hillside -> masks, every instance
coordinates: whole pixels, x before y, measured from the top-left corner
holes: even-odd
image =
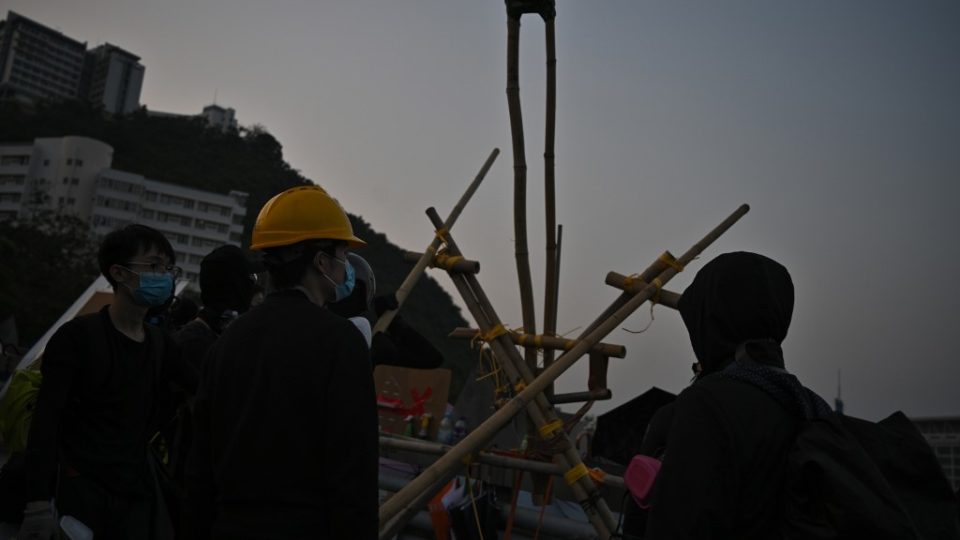
[[[233,189],[249,192],[244,244],[249,244],[249,232],[262,204],[276,193],[311,181],[284,161],[281,144],[260,125],[226,133],[206,128],[201,118],[149,117],[145,110],[123,117],[110,118],[81,103],[42,104],[32,110],[16,103],[0,103],[0,143],[27,142],[39,137],[84,136],[104,141],[114,148],[113,168],[137,173],[154,180],[223,193]],[[468,325],[450,296],[430,276],[425,276],[414,290],[401,312],[405,320],[420,331],[444,353],[447,367],[454,373],[450,396],[458,395],[475,357],[465,342],[446,339],[446,334],[455,327]],[[54,321],[35,320],[38,310],[43,318],[62,312],[78,294],[77,286],[58,288],[56,282],[42,284],[13,272],[3,272],[14,281],[3,284],[8,291],[19,291],[16,295],[0,295],[0,320],[13,312],[21,328],[21,345],[38,338],[37,329],[46,327]],[[373,230],[362,217],[351,215],[356,234],[370,244],[357,252],[369,261],[376,273],[378,292],[395,291],[412,266],[402,262],[400,248],[390,243],[386,235]],[[8,230],[1,243],[5,256],[28,251],[23,235]],[[42,286],[48,288],[41,297],[52,305],[42,311],[25,305],[23,299],[36,297],[30,291]],[[94,274],[76,277],[92,280],[96,272],[88,266],[83,270]],[[4,261],[5,270],[13,269]]]

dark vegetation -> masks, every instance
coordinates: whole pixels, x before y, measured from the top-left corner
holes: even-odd
[[[280,142],[259,125],[226,132],[206,128],[203,118],[174,118],[149,116],[145,109],[123,117],[111,117],[81,103],[48,103],[30,107],[7,101],[0,104],[0,143],[24,143],[40,137],[84,136],[104,141],[114,148],[113,167],[157,180],[220,193],[237,190],[249,193],[244,243],[249,244],[249,235],[260,208],[272,196],[288,188],[311,181],[284,161]],[[41,215],[32,219],[0,224],[0,322],[13,314],[17,323],[21,348],[27,346],[39,337],[97,276],[95,242],[90,239],[86,222],[65,216]],[[445,355],[445,367],[453,370],[451,401],[459,393],[475,357],[466,343],[445,338],[454,327],[468,325],[450,297],[430,276],[425,276],[414,290],[401,312],[403,318],[429,338]],[[358,252],[375,268],[379,293],[396,290],[412,266],[402,262],[400,248],[390,243],[386,236],[373,230],[363,218],[351,215],[356,234],[370,243]]]

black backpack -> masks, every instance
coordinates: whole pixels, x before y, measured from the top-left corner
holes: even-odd
[[[960,525],[955,497],[931,449],[912,423],[903,413],[898,412],[877,423],[835,414],[804,421],[789,457],[783,513],[783,536],[787,539],[842,539],[846,538],[947,540],[960,539]]]
[[[723,371],[722,376],[732,378],[760,388],[791,412],[802,417],[797,437],[788,457],[782,510],[781,535],[786,540],[836,540],[868,538],[872,540],[960,540],[960,517],[955,496],[931,448],[910,420],[900,411],[877,423],[833,413],[821,398],[801,385],[796,377],[785,372],[749,361],[738,361]]]

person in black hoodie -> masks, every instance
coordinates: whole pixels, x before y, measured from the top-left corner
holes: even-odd
[[[261,252],[274,289],[262,304],[235,320],[218,339],[203,362],[200,387],[194,406],[195,435],[187,467],[188,533],[197,538],[261,539],[346,538],[366,540],[378,537],[378,421],[368,348],[357,327],[324,307],[328,303],[348,297],[356,276],[346,257],[348,247],[365,245],[355,235],[342,206],[319,186],[301,186],[276,195],[261,209],[253,230],[251,249]]]
[[[784,486],[788,451],[794,442],[802,415],[793,409],[811,408],[821,413],[829,412],[825,403],[800,385],[794,376],[786,372],[781,345],[789,329],[794,303],[793,280],[784,266],[759,254],[739,252],[720,255],[701,269],[690,286],[684,291],[679,308],[698,362],[694,365],[697,381],[681,393],[674,405],[661,468],[655,486],[646,534],[646,539],[711,538],[765,539],[778,537],[780,495]]]

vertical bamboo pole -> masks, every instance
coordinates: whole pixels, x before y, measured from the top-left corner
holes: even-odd
[[[526,170],[523,126],[519,90],[519,43],[520,17],[508,16],[507,99],[511,129],[514,167],[514,219],[515,255],[518,274],[524,333],[536,334],[536,325],[527,237],[526,212]],[[537,349],[531,346],[525,348],[525,359],[530,368],[535,370],[537,361]]]
[[[384,503],[380,509],[381,522],[385,523],[400,512],[417,494],[428,488],[451,469],[456,468],[466,456],[483,446],[516,415],[527,409],[527,405],[543,392],[546,386],[562,374],[581,356],[619,325],[640,306],[655,294],[656,286],[652,283],[621,306],[587,335],[571,350],[561,356],[535,380],[469,434],[458,444],[415,478],[393,497]],[[683,267],[690,262],[749,210],[748,205],[742,205],[739,209],[692,247],[677,262]],[[678,272],[678,268],[668,267],[657,277],[663,285]]]
[[[389,326],[401,306],[427,267],[432,261],[442,241],[439,237],[435,236],[416,264],[395,293],[398,305],[398,309],[385,311],[377,321],[373,329],[374,333],[385,331]],[[449,230],[457,220],[468,202],[477,189],[500,152],[499,148],[494,148],[476,176],[454,207],[443,225],[442,230]]]
[[[546,47],[546,116],[544,162],[546,235],[545,285],[544,306],[544,334],[552,336],[556,334],[558,293],[558,280],[559,262],[557,240],[555,181],[555,156],[556,80],[555,16],[552,15],[548,17],[544,16]],[[554,360],[554,350],[543,350],[543,366],[548,367]],[[554,389],[552,383],[547,390],[548,397],[553,395]]]

